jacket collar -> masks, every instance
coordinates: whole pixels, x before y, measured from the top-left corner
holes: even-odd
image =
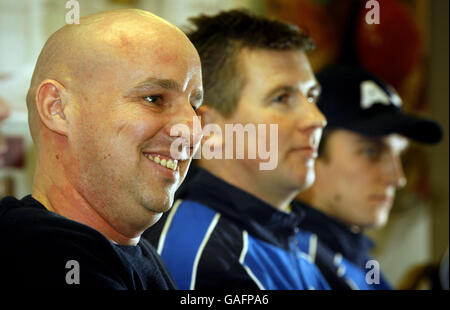
[[[368,252],[375,244],[366,236],[362,233],[352,231],[351,227],[331,217],[311,206],[298,200],[292,203],[293,212],[302,213],[303,219],[300,225],[300,229],[312,232],[318,236],[319,241],[334,252],[337,253],[341,253],[345,258],[358,265],[365,264],[365,261],[369,256]]]
[[[281,211],[252,195],[228,183],[205,170],[197,167],[195,173],[183,190],[183,193],[178,198],[196,201],[205,205],[213,209],[236,224],[242,229],[247,230],[249,234],[257,238],[278,246],[284,247],[288,246],[290,238],[294,236],[294,232],[298,227],[300,219],[298,215],[294,212],[285,212]]]

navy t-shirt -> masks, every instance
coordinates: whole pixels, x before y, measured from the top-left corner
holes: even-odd
[[[146,240],[141,239],[137,246],[126,246],[114,244],[99,232],[85,225],[68,219],[45,209],[43,205],[29,195],[21,200],[11,197],[7,197],[0,201],[0,286],[12,289],[31,287],[35,288],[52,287],[128,289],[151,289],[164,290],[176,288],[171,276],[154,248]]]

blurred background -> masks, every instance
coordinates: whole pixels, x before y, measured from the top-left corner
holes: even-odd
[[[438,264],[449,247],[449,148],[448,144],[449,90],[449,0],[378,0],[380,7],[380,24],[369,24],[365,22],[366,9],[364,0],[126,0],[78,0],[81,16],[106,10],[130,7],[148,10],[181,27],[188,24],[188,17],[203,13],[208,14],[231,8],[246,8],[256,13],[279,18],[298,25],[307,31],[317,44],[317,49],[308,55],[315,71],[330,63],[340,63],[360,66],[376,74],[394,86],[404,100],[404,109],[410,112],[434,118],[444,126],[444,139],[438,146],[426,147],[413,144],[404,159],[405,169],[408,179],[408,186],[400,191],[387,226],[367,233],[378,243],[373,252],[387,278],[397,287],[406,288],[415,276],[427,270],[431,264]],[[67,0],[0,0],[0,197],[11,195],[21,197],[31,192],[35,155],[28,129],[25,99],[34,66],[40,51],[47,38],[66,23],[66,15],[73,7],[66,8]],[[429,288],[428,283],[424,282],[415,287]]]

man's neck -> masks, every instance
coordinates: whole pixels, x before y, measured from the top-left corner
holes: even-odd
[[[210,160],[206,163],[200,161],[199,166],[208,171],[217,177],[238,188],[249,193],[257,198],[282,211],[287,211],[290,203],[294,198],[298,192],[294,190],[290,191],[285,189],[279,188],[274,183],[268,184],[265,188],[262,183],[255,180],[255,177],[248,174],[233,163],[228,164],[226,160],[223,160],[219,162],[213,163],[214,160]],[[238,168],[239,172],[235,170]]]
[[[333,212],[333,208],[329,205],[324,202],[320,200],[320,193],[314,186],[299,194],[296,198],[300,201],[321,212],[329,217],[334,219],[343,224],[349,227],[350,230],[355,233],[363,232],[363,228],[356,225],[349,224],[342,220]]]
[[[76,222],[86,225],[100,232],[113,243],[124,245],[137,245],[140,239],[140,235],[135,237],[128,237],[121,233],[116,229],[93,208],[75,189],[69,182],[56,183],[52,184],[42,184],[42,182],[36,182],[32,192],[32,197],[41,203],[48,210],[58,214]],[[37,173],[35,180],[39,178]],[[63,185],[54,185],[56,184],[65,184]]]

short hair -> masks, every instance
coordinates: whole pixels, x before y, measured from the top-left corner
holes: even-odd
[[[245,78],[238,68],[238,60],[239,52],[245,48],[251,49],[286,50],[295,50],[308,51],[314,49],[315,45],[308,35],[292,24],[253,15],[246,10],[234,9],[211,16],[202,15],[189,19],[196,29],[187,31],[187,35],[198,51],[202,62],[203,84],[205,92],[204,104],[212,107],[225,117],[231,116],[236,109]]]

